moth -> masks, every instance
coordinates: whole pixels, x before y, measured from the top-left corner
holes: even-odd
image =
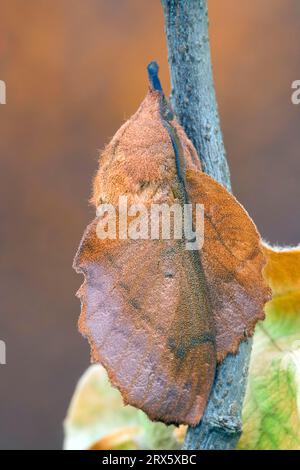
[[[148,67],[150,82],[149,91],[136,113],[120,128],[102,153],[93,186],[92,202],[96,207],[104,203],[117,206],[120,195],[126,195],[129,204],[143,203],[147,207],[154,203],[171,205],[175,202],[180,203],[202,204],[204,208],[204,244],[200,250],[187,250],[183,239],[133,239],[118,236],[114,239],[100,239],[97,235],[97,227],[102,216],[97,216],[86,229],[74,261],[76,271],[84,274],[84,282],[78,292],[82,307],[78,328],[90,343],[92,360],[101,363],[107,370],[111,383],[120,390],[125,403],[141,409],[152,419],[168,423],[196,425],[202,417],[214,379],[216,366],[229,353],[236,353],[240,342],[253,333],[256,322],[264,318],[263,307],[270,294],[262,273],[265,262],[260,237],[254,224],[245,210],[226,189],[201,170],[200,160],[193,145],[176,119],[160,85],[157,64],[152,62]]]

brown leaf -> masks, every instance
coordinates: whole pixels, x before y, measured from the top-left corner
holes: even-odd
[[[193,258],[198,253],[185,251],[181,241],[145,240],[99,240],[96,233],[97,218],[86,231],[75,262],[77,268],[85,274],[85,284],[80,293],[83,308],[79,323],[80,330],[90,341],[94,361],[100,362],[107,368],[110,379],[121,391],[125,402],[142,409],[153,419],[171,423],[183,423],[196,424],[203,412],[213,380],[216,360],[215,356],[214,329],[201,274]]]
[[[172,185],[176,185],[177,177],[173,146],[168,133],[161,120],[161,109],[160,100],[161,96],[160,92],[150,90],[137,112],[119,129],[100,157],[98,171],[94,183],[94,190],[91,200],[95,206],[107,202],[117,205],[120,194],[127,194],[129,204],[138,202],[147,203],[171,202],[174,198],[172,194]],[[176,128],[182,146],[186,169],[201,169],[200,161],[193,145],[177,122]]]
[[[216,330],[217,357],[220,362],[229,353],[236,353],[240,342],[248,336],[252,336],[257,321],[264,319],[263,307],[270,297],[270,290],[264,280],[262,272],[266,262],[261,243],[260,237],[254,224],[245,210],[227,190],[209,176],[202,172],[190,170],[187,173],[187,189],[191,202],[204,204],[205,228],[204,244],[201,254]]]
[[[90,340],[93,360],[101,362],[107,370],[111,381],[121,391],[124,401],[145,411],[153,420],[194,425],[201,419],[213,381],[217,359],[222,360],[228,352],[235,352],[241,340],[252,333],[257,320],[263,318],[263,305],[269,295],[261,274],[264,263],[259,236],[253,223],[243,208],[224,188],[202,172],[195,149],[173,116],[162,92],[151,89],[136,114],[121,127],[103,153],[95,180],[92,200],[94,204],[109,203],[117,207],[120,195],[127,195],[128,204],[142,203],[148,207],[153,203],[203,203],[205,211],[205,237],[202,252],[185,250],[184,240],[120,240],[99,240],[96,231],[101,218],[97,218],[87,227],[74,262],[75,269],[85,275],[85,281],[79,293],[83,305],[79,325],[82,333]]]

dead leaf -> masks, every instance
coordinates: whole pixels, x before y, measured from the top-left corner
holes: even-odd
[[[245,210],[231,194],[209,176],[202,172],[191,170],[187,170],[187,186],[190,199],[193,203],[200,203],[204,204],[205,228],[204,244],[201,255],[216,331],[216,342],[218,361],[222,361],[228,353],[236,353],[240,342],[247,337],[252,335],[257,321],[264,319],[263,305],[270,297],[270,290],[263,279],[262,270],[265,264],[265,257],[261,246],[260,237],[254,224]]]
[[[120,195],[127,195],[128,204],[142,203],[148,207],[154,203],[204,204],[205,216],[205,233],[203,251],[185,250],[184,239],[178,240],[134,240],[130,239],[100,240],[96,233],[99,216],[90,224],[84,235],[74,262],[75,269],[85,275],[85,282],[80,291],[82,312],[79,323],[81,332],[89,339],[93,360],[102,363],[107,370],[111,381],[121,391],[124,401],[145,411],[151,419],[171,423],[197,424],[203,414],[213,381],[217,359],[222,360],[227,353],[236,351],[241,340],[252,334],[257,320],[263,318],[263,306],[269,295],[262,274],[264,259],[257,230],[248,215],[232,195],[211,178],[201,172],[195,149],[173,116],[161,91],[151,89],[135,115],[124,124],[101,155],[99,169],[95,180],[92,200],[94,204],[109,203],[117,207]]]
[[[171,450],[178,449],[184,440],[184,433],[182,427],[167,426],[161,423],[152,423],[142,411],[130,406],[124,407],[120,393],[110,385],[106,372],[100,365],[92,365],[83,375],[77,385],[68,410],[64,425],[65,436],[64,445],[65,450],[92,450],[156,449]]]

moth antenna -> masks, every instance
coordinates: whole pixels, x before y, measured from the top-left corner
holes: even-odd
[[[159,67],[156,61],[153,61],[149,63],[147,67],[149,82],[151,89],[163,93],[162,87],[158,76]]]

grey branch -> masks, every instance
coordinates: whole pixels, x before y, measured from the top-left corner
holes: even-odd
[[[202,169],[226,187],[231,191],[230,178],[220,125],[213,79],[208,31],[208,16],[206,0],[161,0],[163,5],[168,46],[172,91],[171,100],[176,115],[189,137],[193,142],[201,159]],[[217,367],[215,381],[205,413],[198,426],[188,429],[185,445],[185,449],[234,449],[241,434],[241,412],[245,391],[252,340],[242,342],[237,355],[228,355],[221,365]]]

